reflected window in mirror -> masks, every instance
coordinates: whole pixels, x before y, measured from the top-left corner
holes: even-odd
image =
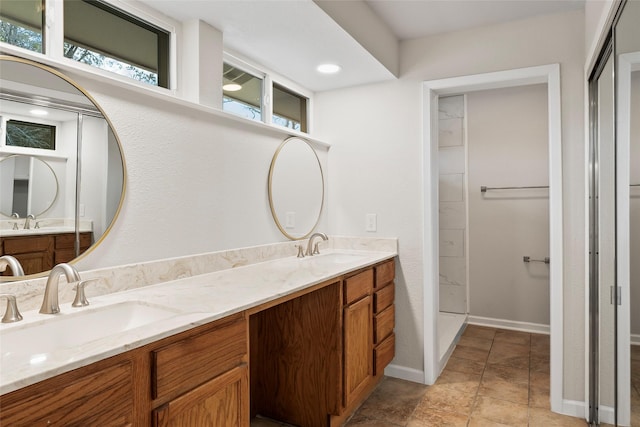
[[[263,78],[252,74],[243,69],[224,62],[223,69],[223,110],[251,120],[262,121],[262,106]]]
[[[307,132],[307,110],[308,98],[294,92],[281,85],[273,83],[273,110],[272,123],[299,131],[303,132]]]
[[[6,43],[32,51],[43,53],[43,32],[44,10],[43,0],[22,0],[18,1],[3,1],[0,10],[0,41]]]
[[[6,124],[5,145],[11,146],[49,150],[55,150],[56,144],[56,126],[52,125],[16,120],[7,120]],[[43,110],[34,110],[37,111],[45,111]]]
[[[68,58],[148,84],[169,88],[169,32],[100,1],[72,0],[64,0],[64,56]]]

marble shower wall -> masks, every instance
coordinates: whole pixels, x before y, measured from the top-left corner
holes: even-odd
[[[439,98],[439,254],[439,275],[440,297],[439,305],[440,311],[459,313],[467,313],[467,259],[466,252],[467,202],[465,185],[466,180],[465,124],[464,115],[464,95]]]

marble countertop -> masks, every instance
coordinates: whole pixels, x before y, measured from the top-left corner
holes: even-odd
[[[187,330],[286,296],[362,268],[395,257],[397,252],[338,250],[303,258],[290,257],[233,268],[91,298],[89,307],[73,308],[68,304],[61,305],[61,313],[54,316],[39,314],[37,310],[23,313],[24,321],[8,324],[0,324],[0,340],[2,356],[0,360],[0,395],[16,390],[54,376]],[[55,319],[79,315],[84,311],[97,311],[112,304],[137,301],[144,305],[166,307],[176,312],[171,317],[118,333],[47,353],[40,353],[34,358],[12,356],[12,349],[3,345],[11,342],[10,336],[28,328],[35,328]]]

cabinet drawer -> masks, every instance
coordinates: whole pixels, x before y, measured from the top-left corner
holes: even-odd
[[[36,237],[32,237],[9,239],[4,239],[4,254],[15,254],[37,252],[45,252],[51,249],[52,245],[52,239],[48,236],[40,236]]]
[[[243,314],[238,314],[223,319],[214,323],[211,329],[199,334],[168,345],[151,352],[152,366],[152,395],[154,399],[161,397],[174,396],[181,394],[245,362],[247,353],[247,329],[246,320]]]
[[[388,307],[392,305],[394,301],[395,291],[395,287],[393,283],[389,284],[391,285],[385,287],[374,293],[374,313],[379,313]]]
[[[125,361],[93,372],[89,372],[74,380],[78,375],[73,371],[15,392],[15,400],[11,394],[0,397],[2,412],[0,416],[0,425],[5,426],[132,426],[134,421],[133,370],[131,361]]]
[[[59,234],[55,236],[55,249],[73,249],[75,246],[75,233],[66,233],[64,234]],[[90,246],[91,242],[91,233],[84,232],[86,233],[80,233],[80,247],[83,248]]]
[[[384,375],[384,369],[393,359],[395,355],[395,334],[391,334],[390,336],[377,346],[374,350],[373,354],[374,358],[374,376],[380,375]]]
[[[344,304],[347,305],[361,298],[366,295],[370,294],[373,286],[373,270],[370,269],[345,279],[344,284]]]
[[[376,274],[374,287],[377,289],[385,286],[394,280],[395,274],[395,263],[393,259],[389,261],[375,267]]]
[[[383,340],[389,335],[391,334],[394,328],[394,324],[395,312],[394,305],[391,306],[374,316],[374,344],[378,344]]]

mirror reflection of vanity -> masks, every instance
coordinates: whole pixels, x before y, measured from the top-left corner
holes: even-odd
[[[268,186],[270,207],[275,222],[280,231],[288,238],[292,240],[299,240],[308,237],[314,230],[320,219],[324,201],[324,180],[320,161],[313,147],[304,139],[297,137],[292,137],[285,140],[277,149],[271,163]]]
[[[87,93],[71,80],[57,71],[33,62],[8,56],[0,56],[0,255],[12,255],[20,261],[27,275],[44,273],[60,262],[72,262],[102,240],[111,227],[119,211],[125,188],[125,168],[121,147],[114,131],[102,111]],[[6,274],[1,280],[11,280]]]

